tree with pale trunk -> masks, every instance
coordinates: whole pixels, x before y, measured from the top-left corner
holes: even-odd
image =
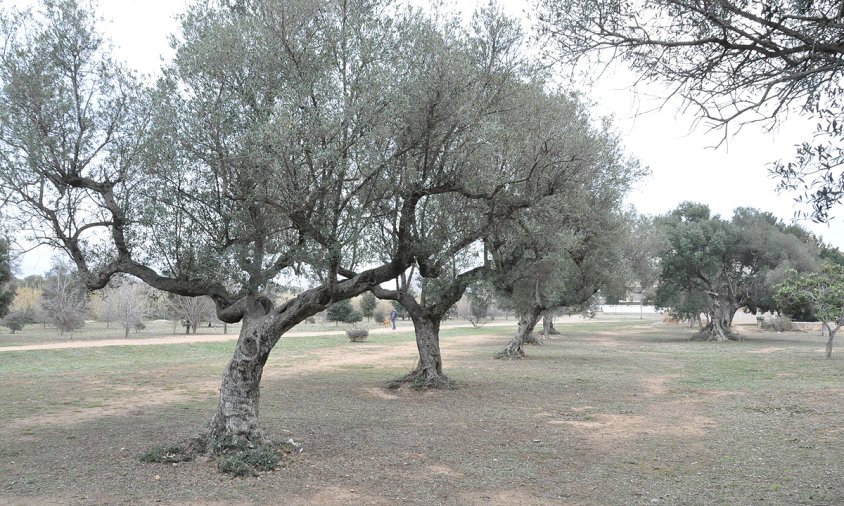
[[[189,297],[170,294],[165,301],[166,312],[173,321],[178,321],[185,329],[185,334],[196,333],[199,326],[204,322],[208,322],[215,318],[216,311],[214,303],[209,297]]]
[[[784,281],[776,287],[775,301],[781,307],[799,305],[809,306],[812,312],[826,330],[828,338],[826,345],[826,357],[831,358],[835,336],[838,331],[844,323],[844,266],[833,264],[826,264],[821,273],[811,273],[802,275],[795,270],[789,270]]]
[[[340,2],[257,0],[246,2],[197,2],[188,8],[174,41],[175,57],[153,89],[143,88],[125,68],[111,59],[90,10],[66,0],[44,3],[39,12],[4,14],[1,34],[5,42],[0,69],[0,189],[20,211],[21,229],[29,231],[30,238],[59,248],[72,259],[87,289],[102,289],[115,275],[130,275],[155,288],[182,297],[209,297],[221,322],[242,324],[232,358],[225,367],[218,406],[206,430],[191,443],[194,450],[211,452],[232,445],[261,444],[265,439],[258,419],[261,377],[270,352],[289,329],[339,301],[355,297],[420,264],[420,271],[434,272],[427,259],[432,248],[459,249],[458,241],[439,245],[416,234],[426,200],[453,199],[452,209],[487,208],[504,214],[563,184],[538,166],[529,174],[475,156],[507,142],[511,90],[522,84],[522,68],[489,32],[403,8],[387,0]],[[303,273],[316,283],[278,306],[262,290],[278,277]],[[386,228],[394,241],[374,252],[371,239]]]
[[[49,320],[59,331],[62,336],[67,332],[71,332],[84,327],[88,309],[89,295],[81,278],[72,265],[60,260],[56,260],[45,278],[41,304]]]
[[[724,128],[725,139],[729,124],[739,130],[743,124],[761,122],[772,128],[793,113],[817,120],[816,132],[808,132],[793,161],[776,163],[772,171],[780,180],[780,189],[802,191],[798,200],[809,204],[813,219],[826,222],[830,212],[844,197],[844,123],[841,119],[844,108],[844,37],[844,7],[839,0],[769,0],[758,2],[727,0],[535,0],[539,29],[551,43],[551,53],[569,68],[583,68],[588,74],[614,60],[621,60],[644,82],[666,85],[666,96],[678,96],[710,126]]]
[[[124,337],[128,338],[131,330],[142,324],[144,319],[148,317],[151,311],[150,298],[150,290],[148,286],[138,283],[124,281],[116,286],[108,286],[102,290],[102,300],[100,310],[100,314],[103,321],[118,322],[124,328]]]

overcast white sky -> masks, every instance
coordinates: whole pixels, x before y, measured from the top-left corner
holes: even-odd
[[[679,112],[677,103],[669,103],[659,111],[647,112],[662,102],[652,96],[654,87],[640,86],[633,90],[624,79],[605,78],[590,93],[600,115],[615,115],[616,124],[629,152],[650,168],[652,175],[631,192],[629,202],[643,214],[661,214],[688,200],[706,203],[716,213],[729,218],[734,208],[744,205],[770,211],[785,221],[791,221],[799,207],[794,204],[792,195],[775,193],[776,182],[768,173],[768,165],[779,158],[789,159],[794,153],[794,145],[810,136],[812,123],[796,116],[772,132],[764,132],[757,128],[746,128],[718,149],[711,148],[719,142],[722,132],[706,133],[703,128],[692,129],[693,115]],[[117,57],[143,73],[155,73],[163,60],[172,57],[166,37],[176,29],[175,16],[183,10],[184,0],[100,0],[100,13],[107,23],[103,29],[112,39]],[[800,223],[844,251],[844,222],[840,218],[822,226],[805,220]],[[40,250],[26,255],[21,264],[21,275],[44,271],[49,263],[50,252]],[[501,0],[508,12],[517,15],[526,8],[526,2]],[[471,12],[478,0],[457,0],[456,4],[465,12]],[[32,5],[32,0],[0,1],[0,5]],[[838,214],[844,216],[844,207],[840,207]]]

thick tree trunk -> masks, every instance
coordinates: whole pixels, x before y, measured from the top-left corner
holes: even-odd
[[[546,339],[551,335],[557,335],[560,333],[554,328],[553,319],[553,311],[547,311],[542,314],[543,333]]]
[[[261,315],[254,315],[244,318],[234,355],[224,370],[220,392],[220,398],[218,408],[210,423],[206,451],[213,451],[215,447],[235,446],[252,443],[262,443],[264,438],[259,426],[259,413],[260,383],[264,366],[269,355],[270,348],[267,344],[269,340],[261,335]]]
[[[738,308],[728,303],[719,302],[715,302],[709,312],[709,320],[706,325],[702,327],[692,340],[725,342],[726,341],[737,341],[741,338],[731,330],[733,318]]]
[[[390,387],[396,388],[404,384],[408,384],[418,389],[428,389],[453,388],[453,384],[443,372],[442,357],[440,352],[439,333],[441,319],[422,310],[410,315],[414,325],[417,347],[419,354],[419,359],[414,370],[405,376],[389,384]]]
[[[822,327],[826,327],[828,338],[826,345],[826,357],[831,358],[833,347],[834,339],[837,332],[840,326],[838,326],[834,329],[830,326],[824,323]]]
[[[128,339],[130,331],[130,327],[128,325],[124,325],[124,338],[126,338]]]
[[[525,357],[523,347],[528,338],[532,333],[540,317],[542,310],[539,306],[534,305],[519,316],[517,332],[507,347],[502,351],[495,355],[495,358],[518,359]]]

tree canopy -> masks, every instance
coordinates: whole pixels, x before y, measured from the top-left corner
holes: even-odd
[[[809,273],[820,268],[815,242],[804,243],[796,236],[786,232],[787,227],[770,214],[749,208],[738,208],[730,221],[711,215],[707,205],[686,202],[660,219],[660,226],[664,228],[665,240],[660,256],[660,276],[655,302],[683,316],[696,316],[702,312],[708,315],[707,325],[702,329],[699,338],[720,340],[735,339],[730,329],[735,312],[743,306],[752,312],[774,310],[773,286],[788,267]]]
[[[668,96],[679,95],[707,121],[715,125],[763,121],[773,124],[796,111],[818,120],[817,130],[799,147],[793,162],[777,162],[774,171],[780,178],[780,188],[802,190],[802,199],[810,204],[812,218],[821,221],[828,220],[831,209],[844,198],[844,134],[841,117],[844,106],[841,81],[844,70],[843,8],[838,1],[767,0],[762,2],[686,0],[630,1],[614,0],[536,0],[541,30],[554,40],[553,50],[566,64],[620,58],[646,81],[669,83]]]
[[[808,306],[827,331],[828,339],[826,350],[826,358],[831,358],[834,338],[836,333],[844,323],[844,267],[836,264],[827,264],[820,273],[799,274],[796,270],[789,270],[785,279],[776,287],[775,300],[779,307],[798,306]]]
[[[18,210],[13,219],[36,240],[66,252],[87,289],[103,289],[113,277],[126,274],[175,296],[210,297],[222,322],[242,322],[239,340],[224,373],[218,409],[201,441],[262,441],[258,412],[260,379],[269,354],[284,333],[308,317],[399,276],[413,266],[425,277],[437,279],[449,259],[483,238],[493,223],[516,223],[510,218],[560,193],[587,190],[617,167],[618,146],[593,133],[587,112],[573,100],[551,89],[523,47],[524,35],[493,7],[480,10],[467,27],[454,18],[432,15],[386,0],[339,2],[257,0],[246,2],[196,2],[188,8],[173,39],[176,57],[153,87],[142,86],[126,68],[112,59],[91,10],[71,0],[45,1],[38,11],[3,13],[0,73],[0,191]],[[307,275],[313,286],[276,305],[266,292],[277,278]]]

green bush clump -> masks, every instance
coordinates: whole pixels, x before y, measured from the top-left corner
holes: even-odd
[[[347,336],[351,342],[357,342],[364,341],[368,337],[369,333],[367,329],[353,328],[346,331]]]

